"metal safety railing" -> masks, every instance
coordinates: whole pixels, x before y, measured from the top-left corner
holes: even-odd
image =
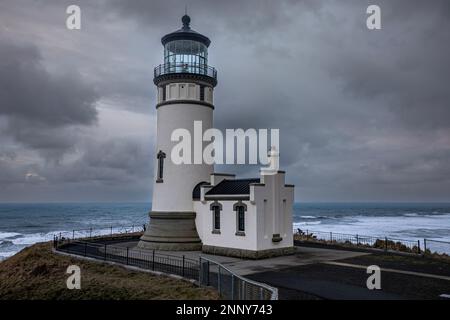
[[[93,238],[103,236],[121,235],[145,231],[146,227],[146,224],[140,224],[142,225],[122,226],[117,227],[111,226],[100,228],[95,228],[75,229],[68,231],[60,232],[53,235],[61,239],[72,239],[70,240]]]
[[[217,262],[201,256],[199,259],[199,282],[200,286],[211,286],[217,289],[221,298],[229,300],[278,300],[278,289],[262,283],[254,281],[239,275]]]
[[[75,240],[68,238],[60,238],[56,235],[53,242],[55,250],[63,252],[91,258],[99,260],[113,262],[125,265],[137,267],[143,269],[162,272],[181,276],[190,279],[197,280],[199,272],[198,262],[184,256],[176,256],[167,254],[163,254],[154,250],[146,250],[133,247],[121,246],[116,243],[109,243],[109,239],[104,238],[104,242],[99,239],[91,241]]]
[[[179,256],[171,255],[152,250],[141,249],[134,246],[121,245],[120,237],[131,235],[136,237],[133,232],[142,231],[146,228],[122,227],[118,228],[111,228],[110,234],[97,235],[94,229],[80,230],[74,230],[70,232],[55,234],[53,238],[53,247],[57,251],[114,263],[137,267],[143,269],[177,275],[197,281],[200,286],[215,287],[222,299],[237,300],[278,300],[278,292],[276,288],[246,278],[235,273],[221,264],[201,256],[198,261],[188,258],[183,255]],[[115,234],[113,230],[121,230],[123,233]]]
[[[387,251],[395,251],[419,254],[427,254],[442,253],[446,254],[450,253],[450,242],[441,241],[426,239],[411,240],[388,237],[379,237],[354,234],[349,234],[311,230],[304,230],[298,229],[294,236],[296,240],[315,242],[320,242],[328,244],[336,244],[353,245],[361,247],[380,249]]]
[[[168,63],[162,64],[154,68],[154,76],[155,78],[166,74],[183,73],[197,74],[207,76],[213,78],[217,80],[217,70],[214,68],[206,64],[192,63],[187,63],[180,62],[176,63]]]

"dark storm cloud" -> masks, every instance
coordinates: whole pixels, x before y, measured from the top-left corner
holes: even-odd
[[[1,103],[0,114],[23,119],[30,119],[34,122],[54,127],[69,125],[92,125],[96,120],[97,113],[94,104],[98,97],[95,91],[90,87],[75,73],[55,76],[48,73],[41,64],[41,57],[37,48],[30,45],[20,45],[5,39],[0,39],[0,105]]]
[[[152,162],[147,160],[152,158],[149,146],[137,140],[123,138],[103,141],[94,140],[88,142],[82,149],[82,154],[76,159],[55,165],[49,165],[44,163],[26,164],[16,164],[17,156],[12,152],[0,152],[0,201],[34,201],[42,201],[42,191],[44,196],[49,192],[58,196],[58,200],[67,201],[125,201],[141,201],[151,196],[151,184],[153,173]]]
[[[147,160],[151,158],[151,153],[148,147],[134,140],[122,139],[120,140],[109,140],[105,142],[91,142],[85,147],[83,155],[72,165],[71,169],[61,172],[62,176],[61,178],[58,173],[54,178],[59,179],[63,182],[76,182],[83,183],[96,182],[105,184],[114,183],[118,184],[123,183],[135,182],[141,178],[145,184],[151,179],[152,173],[152,162]]]
[[[331,74],[340,78],[344,81],[345,92],[360,97],[370,99],[381,98],[385,106],[389,107],[400,122],[411,126],[414,130],[426,128],[433,129],[439,127],[450,128],[450,91],[448,85],[450,78],[450,1],[436,1],[431,2],[417,1],[379,1],[385,23],[383,31],[373,35],[362,32],[355,32],[351,43],[343,38],[336,39],[348,46],[336,51],[327,65]],[[357,42],[366,44],[362,47],[351,46]]]
[[[98,97],[94,89],[88,86],[76,72],[71,74],[53,75],[47,72],[41,63],[42,59],[38,49],[32,45],[19,44],[4,37],[0,42],[0,116],[6,117],[7,127],[3,134],[10,135],[18,141],[29,147],[43,151],[48,156],[57,156],[73,145],[75,141],[72,130],[73,126],[87,126],[95,124],[97,117],[97,112],[95,108],[95,103]]]
[[[449,200],[446,189],[450,188],[450,106],[450,92],[447,88],[450,81],[450,2],[446,0],[344,1],[333,0],[281,1],[234,0],[228,1],[192,0],[187,2],[192,28],[212,38],[208,61],[219,71],[219,84],[215,91],[215,126],[219,128],[280,128],[281,160],[289,181],[295,183],[297,200],[346,201],[380,200],[391,201]],[[19,60],[31,60],[32,79],[44,79],[31,88],[47,92],[54,88],[67,95],[75,91],[80,99],[70,102],[71,108],[57,109],[55,99],[42,109],[10,109],[1,113],[8,118],[8,134],[28,146],[51,153],[62,148],[74,150],[76,157],[53,166],[38,164],[18,165],[25,160],[12,141],[0,157],[0,170],[10,170],[9,180],[21,181],[26,173],[36,188],[40,185],[55,186],[48,194],[63,198],[69,193],[84,199],[117,197],[149,199],[152,172],[153,150],[148,142],[152,132],[141,132],[139,143],[133,143],[135,136],[117,140],[94,131],[81,137],[72,127],[91,127],[96,118],[94,104],[97,98],[107,108],[136,112],[149,121],[154,114],[155,90],[152,81],[152,68],[163,61],[160,37],[180,27],[185,3],[173,0],[158,1],[136,0],[132,1],[106,0],[102,1],[76,1],[82,8],[84,31],[69,34],[64,29],[64,8],[73,1],[12,1],[0,11],[0,18],[19,29],[15,35],[30,44],[10,48],[26,59],[12,59],[9,63],[23,75],[18,84],[30,84],[21,70]],[[382,31],[369,31],[366,27],[366,9],[369,4],[380,4],[382,15]],[[245,176],[257,175],[258,166],[224,167],[220,171],[237,172]],[[63,75],[68,68],[83,75],[72,78]],[[69,86],[78,85],[79,90],[64,90]],[[15,23],[26,19],[31,19],[28,25]],[[6,157],[12,149],[15,159]],[[23,36],[30,33],[39,40]],[[135,126],[130,119],[128,131]],[[32,189],[37,194],[44,189]],[[9,32],[16,32],[7,24]]]

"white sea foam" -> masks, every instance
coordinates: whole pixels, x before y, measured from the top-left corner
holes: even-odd
[[[0,240],[13,237],[19,236],[21,235],[20,233],[12,232],[0,232]]]
[[[404,216],[409,217],[416,217],[420,215],[417,213],[407,213],[405,214],[404,215]]]
[[[4,252],[0,252],[0,261],[10,257],[17,253],[19,251],[2,251]]]
[[[22,237],[18,238],[12,240],[13,244],[18,245],[28,245],[35,244],[35,243],[47,241],[47,239],[46,234],[24,234]]]
[[[338,233],[349,234],[367,235],[368,236],[398,238],[413,241],[425,238],[433,240],[450,242],[450,214],[440,214],[442,215],[390,216],[353,216],[351,222],[345,219],[338,220],[332,223],[323,223],[319,226],[315,227],[313,226],[308,229],[315,231],[334,232]],[[310,222],[306,221],[294,222],[294,230],[301,229],[306,230]],[[448,245],[446,250],[450,250]]]
[[[306,226],[315,225],[320,225],[321,223],[321,221],[309,221],[307,222],[300,222],[294,223],[294,226],[304,226],[302,227]]]

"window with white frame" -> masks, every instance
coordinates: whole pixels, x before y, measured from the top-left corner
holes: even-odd
[[[212,206],[210,207],[212,214],[212,227],[213,233],[218,233],[220,232],[221,224],[221,213],[222,207],[220,203],[216,202],[210,205]]]
[[[234,204],[233,208],[236,213],[236,235],[241,235],[239,236],[245,235],[245,213],[247,209],[246,205],[241,202],[237,202],[239,203]]]

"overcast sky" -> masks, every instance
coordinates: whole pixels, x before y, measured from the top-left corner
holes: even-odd
[[[156,117],[153,68],[163,62],[162,36],[179,28],[186,3],[192,20],[192,28],[210,37],[209,64],[217,68],[220,81],[215,91],[215,126],[219,128],[280,128],[282,170],[287,170],[287,182],[295,184],[296,201],[450,201],[450,1],[446,0],[339,0],[310,0],[298,1],[248,0],[234,1],[188,0],[184,1],[124,0],[0,0],[0,201],[151,201]],[[82,30],[70,31],[65,27],[66,7],[77,3],[82,9]],[[366,8],[370,3],[381,6],[382,30],[371,31],[366,28]],[[244,177],[256,176],[259,166],[239,167],[228,166],[219,171],[237,172]]]

